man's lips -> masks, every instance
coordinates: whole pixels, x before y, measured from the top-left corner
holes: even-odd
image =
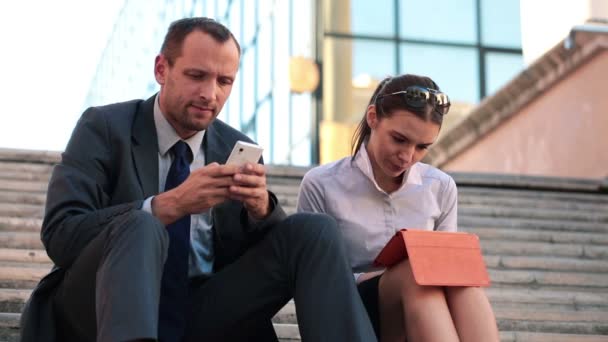
[[[193,104],[192,103],[191,107],[199,111],[203,111],[214,112],[214,108],[205,106],[201,106]]]

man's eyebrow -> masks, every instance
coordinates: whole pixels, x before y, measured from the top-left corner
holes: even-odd
[[[191,72],[198,73],[209,73],[205,70],[196,68],[185,68],[184,71],[184,73],[193,73]]]

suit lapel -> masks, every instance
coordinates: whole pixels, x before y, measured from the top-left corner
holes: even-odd
[[[133,138],[132,151],[133,158],[138,178],[144,194],[144,198],[158,194],[159,175],[158,174],[158,140],[153,115],[155,96],[152,96],[140,106],[133,125],[132,138]]]
[[[218,127],[215,120],[208,128],[205,134],[203,142],[203,147],[205,155],[205,162],[207,165],[211,163],[216,162],[220,164],[225,164],[232,147],[228,146],[224,139],[223,140],[221,134],[218,130]]]

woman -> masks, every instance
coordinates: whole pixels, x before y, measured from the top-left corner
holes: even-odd
[[[304,176],[298,200],[298,211],[324,212],[336,218],[345,243],[361,296],[380,341],[499,341],[496,322],[489,302],[482,289],[474,287],[447,287],[419,286],[415,282],[407,259],[386,270],[373,269],[372,262],[391,237],[401,228],[414,228],[443,231],[455,231],[457,227],[457,193],[455,183],[449,175],[431,166],[420,162],[430,145],[437,139],[444,115],[449,111],[449,99],[430,78],[413,75],[404,75],[385,79],[377,87],[353,138],[353,156],[312,169]]]

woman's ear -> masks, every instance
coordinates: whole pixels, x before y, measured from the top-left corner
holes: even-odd
[[[368,106],[366,114],[366,120],[368,125],[371,129],[375,129],[377,125],[378,121],[376,110],[376,106],[372,104]]]

